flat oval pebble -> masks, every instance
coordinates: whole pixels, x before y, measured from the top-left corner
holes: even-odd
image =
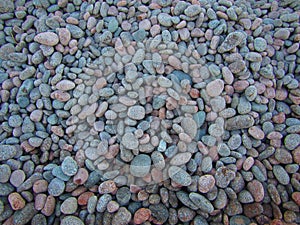
[[[222,80],[218,79],[217,79],[215,80],[214,80],[207,84],[206,89],[207,94],[211,97],[215,97],[220,95],[222,92],[224,88],[224,82]]]
[[[214,208],[212,204],[211,204],[209,200],[202,195],[197,193],[192,192],[192,193],[189,194],[189,197],[195,205],[199,207],[199,209],[203,211],[203,212],[210,213],[214,210]]]
[[[43,32],[38,34],[34,37],[34,41],[35,41],[41,44],[49,46],[56,46],[54,45],[58,44],[59,40],[58,35],[52,32]]]
[[[175,182],[183,186],[187,186],[191,184],[192,180],[191,181],[191,176],[185,171],[179,167],[175,166],[171,166],[168,170],[168,174],[171,179]]]
[[[61,225],[84,225],[83,221],[77,217],[73,216],[67,216],[63,218],[61,222]]]
[[[151,159],[148,155],[144,154],[139,154],[141,155],[138,155],[131,161],[130,166],[130,172],[133,176],[138,177],[143,177],[147,175],[149,173],[151,165]]]

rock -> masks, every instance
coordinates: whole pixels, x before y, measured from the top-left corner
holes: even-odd
[[[82,220],[75,216],[67,216],[63,218],[61,222],[61,225],[84,225],[83,221]]]
[[[191,76],[186,73],[183,72],[179,70],[174,70],[172,73],[178,80],[180,82],[185,79],[190,81],[190,83],[192,83],[192,79]]]
[[[200,5],[192,5],[188,6],[184,11],[184,14],[189,17],[193,17],[196,16],[202,12],[202,9]]]
[[[188,222],[190,221],[195,217],[196,213],[196,212],[186,207],[181,207],[178,211],[178,217],[180,221],[184,222]]]
[[[12,127],[20,127],[22,123],[23,120],[22,119],[20,115],[13,115],[9,117],[8,121],[8,125]]]
[[[8,197],[8,199],[9,203],[13,210],[19,210],[24,208],[25,206],[26,201],[25,203],[25,201],[19,193],[13,192],[15,193],[11,193]]]
[[[198,190],[202,193],[206,193],[213,189],[213,188],[215,185],[215,178],[211,175],[207,175],[209,174],[205,175],[204,175],[199,178],[198,183]]]
[[[193,192],[189,194],[189,197],[194,204],[202,211],[206,213],[212,213],[214,209],[213,205],[211,204],[209,200],[202,195],[194,192]]]
[[[274,175],[279,182],[280,183],[284,185],[286,185],[290,183],[290,178],[288,174],[284,168],[282,166],[278,165],[274,165],[273,167],[273,171]]]
[[[173,22],[172,23],[172,18],[169,14],[165,13],[160,13],[157,18],[159,23],[163,26],[168,27],[172,26]]]
[[[51,181],[48,186],[48,191],[50,195],[57,196],[61,195],[64,192],[65,188],[65,184],[61,179],[55,178],[52,180]]]
[[[71,39],[71,35],[70,31],[66,28],[59,28],[58,31],[59,40],[62,45],[67,46],[69,43]]]
[[[99,186],[98,190],[100,194],[103,194],[114,193],[117,189],[115,182],[111,180],[107,180],[107,181],[102,182]]]
[[[121,207],[113,217],[112,222],[111,224],[114,225],[125,225],[129,224],[130,221],[132,217],[131,213],[124,207]]]
[[[77,210],[78,207],[77,200],[75,197],[70,197],[63,201],[63,203],[61,205],[60,209],[63,214],[74,214]]]
[[[241,225],[250,224],[251,222],[249,218],[245,216],[241,215],[238,215],[231,217],[229,223],[231,225]]]
[[[129,107],[127,114],[129,118],[130,117],[132,119],[136,120],[140,120],[144,118],[145,116],[145,108],[141,106],[133,106]]]
[[[129,202],[131,198],[131,193],[129,188],[127,187],[123,187],[119,188],[116,194],[117,201],[119,205],[123,206],[128,205]]]
[[[243,33],[239,31],[235,31],[235,32],[230,33],[225,39],[224,41],[218,49],[218,52],[221,53],[227,52],[233,49],[237,46],[244,42],[246,38],[246,35]]]
[[[256,51],[261,52],[265,51],[267,47],[267,43],[265,39],[264,38],[258,37],[259,38],[255,38],[254,41],[254,48]]]
[[[191,177],[187,172],[179,167],[175,166],[171,166],[168,170],[168,174],[171,179],[175,182],[183,186],[189,186],[191,183],[192,182]]]
[[[263,131],[257,126],[253,126],[254,127],[251,127],[248,129],[248,133],[253,137],[256,139],[260,140],[264,139],[265,135]]]
[[[6,183],[9,179],[11,174],[11,170],[10,168],[7,164],[3,164],[1,165],[0,166],[0,183]]]
[[[28,203],[24,208],[15,212],[13,216],[12,221],[13,224],[24,225],[29,223],[29,222],[33,217],[33,216],[37,214],[37,210],[35,210],[34,205],[33,203]]]
[[[134,135],[135,134],[129,133],[125,133],[122,138],[122,139],[121,143],[123,144],[125,148],[133,150],[137,148],[139,144],[138,140],[137,139]]]
[[[151,159],[148,155],[144,154],[140,154],[136,156],[135,156],[133,160],[131,161],[130,168],[130,172],[133,176],[138,177],[143,177],[147,175],[149,173],[151,165]]]
[[[222,80],[218,79],[217,79],[215,80],[214,80],[207,84],[206,89],[207,94],[211,97],[215,97],[220,95],[222,92],[224,88],[224,82]]]
[[[252,180],[254,181],[249,182],[247,186],[247,188],[250,192],[254,198],[255,201],[258,202],[262,201],[264,198],[264,188],[262,184],[257,180]]]
[[[153,219],[153,223],[158,224],[163,224],[167,221],[169,217],[169,213],[167,208],[166,207],[166,206],[161,203],[153,205],[148,206],[151,212],[151,215]]]
[[[235,173],[231,170],[223,166],[218,168],[216,173],[215,176],[216,185],[221,188],[226,188],[229,184],[235,177]]]
[[[289,134],[285,137],[284,142],[284,144],[287,149],[289,150],[293,150],[297,147],[299,146],[300,142],[300,135],[298,134]]]
[[[54,46],[58,44],[59,40],[58,35],[52,32],[43,32],[38,34],[34,37],[34,41],[35,41],[41,44],[48,46]]]
[[[141,208],[137,210],[134,215],[134,223],[137,224],[141,224],[145,222],[150,219],[151,213],[151,211],[149,209],[145,208]]]
[[[228,67],[233,74],[237,74],[241,72],[245,69],[246,65],[244,61],[240,60],[238,60],[230,64],[229,65]]]
[[[288,39],[290,35],[290,31],[286,28],[280,28],[274,33],[274,37],[280,39],[284,40]]]
[[[13,171],[10,178],[10,182],[13,186],[18,187],[23,183],[26,178],[26,176],[23,170],[17,170]]]
[[[181,122],[181,126],[186,134],[188,134],[192,139],[196,137],[197,131],[197,125],[195,121],[191,118],[185,117]]]
[[[192,154],[188,152],[184,152],[186,153],[180,153],[176,154],[172,159],[171,158],[170,165],[178,166],[183,165],[190,161]]]
[[[248,128],[252,127],[254,124],[254,120],[252,116],[248,115],[240,115],[228,119],[225,124],[225,128],[228,130],[236,130]]]
[[[78,167],[77,163],[71,156],[67,156],[63,161],[61,166],[62,170],[63,173],[68,176],[73,176],[77,173]]]
[[[4,0],[0,2],[0,13],[5,13],[14,12],[14,2],[11,0]]]
[[[76,39],[78,39],[84,36],[85,33],[84,32],[82,29],[75,25],[69,24],[67,24],[66,27],[70,32],[72,37]]]
[[[71,90],[75,88],[75,84],[72,81],[68,80],[63,80],[61,81],[56,84],[56,88],[62,91],[67,91]]]
[[[12,158],[17,154],[17,150],[15,146],[11,145],[0,145],[0,161],[4,161]]]

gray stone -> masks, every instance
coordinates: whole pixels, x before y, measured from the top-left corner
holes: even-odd
[[[258,37],[259,38],[255,38],[254,41],[254,48],[256,51],[261,52],[265,51],[267,47],[267,43],[265,39],[264,38]]]
[[[65,188],[65,184],[61,179],[55,178],[52,180],[51,181],[48,186],[48,190],[49,194],[50,194],[54,196],[58,196],[62,194],[64,192]]]
[[[223,53],[231,50],[245,41],[246,37],[245,33],[239,31],[235,31],[235,32],[230,33],[225,39],[224,41],[218,49],[219,53]]]
[[[14,224],[23,225],[28,224],[31,219],[32,219],[34,215],[36,215],[38,211],[35,209],[34,204],[35,203],[27,203],[24,208],[20,210],[17,210],[14,214],[12,219],[12,223]]]
[[[84,225],[83,221],[82,220],[75,216],[67,216],[63,218],[61,222],[61,225]]]
[[[151,211],[151,215],[155,220],[157,224],[163,224],[167,221],[169,217],[169,213],[168,210],[164,204],[161,203],[157,204],[148,206]]]
[[[17,154],[17,150],[15,146],[9,145],[0,145],[0,161],[2,161],[7,160],[12,158]]]
[[[290,150],[294,150],[295,148],[299,146],[300,142],[300,135],[298,134],[290,134],[286,136],[284,140],[284,144],[287,149]]]
[[[73,176],[77,173],[78,167],[77,163],[71,156],[67,156],[63,161],[61,165],[62,171],[62,172],[68,176]]]
[[[113,217],[112,222],[111,224],[114,225],[124,225],[129,224],[130,221],[132,216],[130,212],[124,207],[121,207]]]
[[[168,27],[172,26],[173,22],[172,23],[172,18],[169,14],[165,13],[160,13],[157,18],[159,23],[163,26]]]
[[[82,29],[75,25],[69,24],[67,24],[66,27],[70,32],[72,37],[78,39],[84,36],[85,33],[84,32]]]
[[[197,131],[197,125],[195,121],[191,118],[185,117],[181,122],[181,126],[185,132],[185,133],[189,135],[192,139],[196,137]]]
[[[148,155],[144,154],[140,154],[136,156],[135,156],[133,160],[131,161],[130,168],[130,172],[133,176],[138,177],[143,177],[147,175],[149,173],[151,165],[151,159]]]
[[[286,185],[290,183],[290,178],[288,174],[284,168],[282,166],[278,165],[274,165],[273,167],[273,171],[274,175],[278,181],[280,183],[284,185]]]
[[[228,119],[225,124],[225,128],[228,130],[236,130],[248,128],[253,126],[254,124],[254,118],[250,115],[240,115]]]
[[[218,168],[216,173],[215,175],[216,185],[221,188],[226,188],[229,184],[235,177],[235,173],[231,170],[226,167],[223,166]]]
[[[171,179],[175,182],[183,186],[189,186],[191,183],[192,182],[191,177],[187,172],[179,167],[175,166],[171,166],[168,170],[168,174]]]
[[[209,200],[202,195],[194,192],[193,192],[189,194],[189,197],[194,204],[202,211],[206,213],[212,213],[214,209],[213,205],[211,204]]]
[[[129,188],[127,187],[122,187],[117,191],[116,196],[117,202],[122,206],[128,205],[129,202],[131,198],[131,193]]]

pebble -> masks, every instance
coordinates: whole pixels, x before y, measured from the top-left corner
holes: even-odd
[[[282,166],[278,165],[274,165],[273,168],[273,172],[275,177],[277,178],[278,182],[284,185],[286,185],[290,183],[290,178],[288,174],[284,168]]]
[[[239,31],[235,31],[235,32],[230,33],[225,39],[223,43],[220,46],[218,50],[219,53],[222,53],[227,52],[233,49],[237,46],[241,44],[246,38],[246,35],[243,33]]]
[[[229,184],[235,177],[235,173],[231,170],[225,167],[219,167],[216,172],[215,177],[216,185],[221,188],[226,188]]]
[[[224,88],[224,84],[222,80],[218,79],[217,79],[215,80],[214,80],[207,84],[206,89],[207,94],[211,97],[215,97],[220,95],[222,92]]]
[[[151,165],[151,159],[148,155],[144,154],[140,154],[136,156],[135,156],[133,160],[131,161],[130,166],[130,172],[133,176],[138,177],[143,177],[147,175],[149,173]]]
[[[189,195],[189,197],[194,204],[202,211],[206,213],[212,213],[214,209],[213,205],[211,204],[209,200],[202,195],[194,192],[191,192]]]
[[[192,139],[195,138],[195,137],[197,133],[197,125],[195,121],[191,118],[185,117],[181,122],[181,126],[186,134],[190,136]]]
[[[148,206],[151,212],[151,215],[153,219],[153,223],[159,224],[163,224],[167,221],[169,217],[169,213],[167,208],[166,207],[166,206],[161,203],[153,205]]]
[[[265,51],[267,47],[267,43],[265,39],[260,37],[256,38],[254,40],[254,47],[256,51],[261,52]]]
[[[68,214],[66,215],[73,214],[76,212],[78,207],[77,200],[75,197],[70,197],[63,201],[63,202],[60,207],[60,209],[63,214]]]
[[[13,186],[18,187],[25,181],[26,177],[26,176],[23,170],[16,170],[12,172],[10,178],[10,182]]]
[[[65,183],[61,180],[57,178],[52,179],[48,186],[48,190],[49,194],[53,195],[54,196],[58,196],[62,194],[64,192],[65,188]]]
[[[137,224],[141,224],[145,222],[150,219],[151,213],[151,211],[149,209],[145,208],[141,208],[137,210],[134,215],[134,223]]]
[[[115,192],[117,188],[115,182],[111,180],[107,180],[109,181],[105,181],[100,184],[98,190],[100,194],[106,194]]]
[[[226,121],[225,128],[228,130],[236,130],[248,128],[252,127],[254,124],[254,120],[252,116],[250,115],[240,115],[230,118]]]
[[[19,210],[24,208],[26,203],[25,201],[19,193],[13,192],[15,193],[11,193],[8,197],[8,200],[13,210]]]
[[[253,197],[255,201],[255,202],[259,202],[262,201],[265,195],[264,193],[265,193],[263,185],[257,180],[253,180],[248,183],[247,188],[249,190]]]
[[[63,91],[67,91],[71,90],[75,88],[75,86],[74,82],[67,80],[63,80],[61,81],[56,84],[56,88]]]
[[[10,167],[6,164],[2,164],[1,166],[0,164],[0,183],[5,183],[10,179],[11,171]]]
[[[215,185],[215,180],[213,176],[211,175],[204,175],[200,177],[198,181],[198,190],[202,193],[206,193],[213,189],[213,188]]]
[[[137,120],[142,120],[145,116],[145,108],[141,106],[132,106],[130,107],[129,107],[127,115],[132,119]]]
[[[122,138],[122,142],[121,143],[128,149],[132,149],[132,150],[137,148],[139,144],[137,138],[133,135],[135,134],[129,133],[125,133]]]
[[[0,145],[0,161],[2,161],[7,160],[12,158],[17,154],[17,150],[15,146],[9,145]]]
[[[157,18],[159,23],[163,26],[168,27],[172,26],[173,22],[172,23],[172,18],[169,14],[165,13],[160,13]]]
[[[83,221],[77,217],[75,216],[67,216],[63,218],[61,222],[61,225],[84,225]]]
[[[132,217],[131,213],[124,207],[121,207],[113,217],[111,224],[114,225],[124,225],[129,224],[130,221]]]
[[[290,150],[294,150],[295,148],[299,146],[300,142],[300,135],[298,134],[290,134],[286,136],[284,140],[284,144],[287,149]]]
[[[187,172],[179,167],[175,166],[171,166],[168,170],[168,174],[171,179],[175,182],[183,186],[189,186],[191,183],[192,182],[191,177]]]
[[[38,34],[34,37],[34,41],[35,41],[41,44],[48,46],[54,46],[58,44],[59,40],[58,35],[52,32],[43,32]]]
[[[63,160],[61,167],[63,173],[68,176],[73,176],[77,173],[78,169],[78,167],[77,163],[72,157],[68,156]]]

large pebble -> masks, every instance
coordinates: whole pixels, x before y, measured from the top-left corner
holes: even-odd
[[[67,216],[63,218],[61,222],[61,225],[84,225],[83,221],[82,220],[75,216]]]
[[[189,197],[196,206],[202,211],[206,213],[212,213],[214,209],[213,205],[211,204],[209,200],[202,195],[197,193],[192,192],[192,193],[189,194]]]
[[[49,46],[54,46],[58,44],[59,40],[58,35],[52,32],[43,32],[38,34],[34,37],[34,41],[38,42],[38,43]]]
[[[141,106],[131,106],[128,110],[128,114],[127,112],[128,117],[130,117],[132,119],[136,120],[140,120],[144,118],[145,116],[145,108]]]
[[[7,160],[12,158],[17,154],[17,150],[15,146],[11,145],[0,145],[0,161],[2,161]]]
[[[214,97],[219,96],[222,92],[224,88],[224,82],[222,81],[223,80],[217,79],[212,81],[206,86],[206,90],[207,94],[211,97]]]
[[[62,168],[62,172],[66,175],[69,176],[73,176],[77,173],[78,167],[77,163],[71,156],[67,156],[62,163],[61,168]]]
[[[239,31],[235,31],[235,32],[230,33],[225,39],[223,43],[221,45],[218,50],[221,54],[222,53],[229,51],[233,49],[237,46],[241,44],[246,38],[246,34]]]
[[[175,182],[183,186],[189,186],[191,183],[192,182],[191,177],[187,172],[179,167],[175,166],[171,166],[168,170],[169,177]]]
[[[147,175],[149,173],[151,165],[151,159],[148,155],[144,154],[139,154],[131,161],[130,168],[130,172],[133,176],[138,177],[143,177]]]

